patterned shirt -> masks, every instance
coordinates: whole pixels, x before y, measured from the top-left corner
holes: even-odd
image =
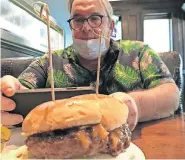
[[[174,83],[173,79],[168,69],[158,54],[154,51],[147,45],[142,42],[137,41],[121,40],[119,43],[111,40],[109,49],[104,59],[104,63],[102,63],[100,71],[100,75],[99,94],[110,94],[116,92],[125,92],[132,91],[140,89],[147,89],[152,88],[161,84],[168,83]],[[97,71],[90,71],[82,66],[79,62],[79,60],[76,52],[72,45],[62,50],[55,51],[52,55],[53,60],[53,64],[54,82],[55,88],[76,87],[85,86],[89,86],[96,83],[96,79]],[[52,85],[50,85],[49,59],[48,52],[45,55],[31,63],[27,69],[18,77],[19,81],[25,86],[29,88],[48,88]]]

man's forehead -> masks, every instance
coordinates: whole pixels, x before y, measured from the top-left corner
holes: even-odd
[[[74,0],[73,5],[87,5],[87,6],[91,4],[100,4],[100,0]]]
[[[105,10],[101,4],[99,0],[74,0],[72,7],[72,11],[71,13],[72,15],[87,16],[93,14],[104,14],[106,13]]]

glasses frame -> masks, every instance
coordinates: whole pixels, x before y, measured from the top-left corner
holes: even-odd
[[[76,17],[71,18],[68,20],[67,21],[72,29],[77,31],[82,30],[85,22],[86,20],[88,24],[91,28],[99,28],[97,27],[101,26],[103,17],[107,17],[109,16],[99,15],[92,15],[86,18],[83,18],[83,24],[81,28],[80,29],[76,29],[72,27],[71,22],[73,19],[76,19]],[[93,16],[97,16],[101,18],[101,22],[99,26],[95,27],[93,27],[89,24],[88,19],[92,17]]]

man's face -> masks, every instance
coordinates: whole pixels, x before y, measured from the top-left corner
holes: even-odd
[[[105,10],[99,1],[100,0],[75,0],[73,3],[72,7],[71,16],[73,18],[77,18],[77,22],[80,22],[81,18],[88,18],[89,16],[96,15],[101,15],[106,16],[102,18],[102,22],[100,26],[97,28],[93,28],[89,25],[87,21],[84,22],[83,27],[82,29],[77,31],[72,29],[72,32],[73,38],[85,40],[93,39],[97,39],[98,37],[99,36],[94,33],[100,33],[100,28],[102,32],[102,33],[109,38],[110,38],[111,32],[113,28],[113,22],[110,22],[110,20],[108,18]],[[92,17],[90,21],[94,22],[92,21],[96,20],[96,17]]]

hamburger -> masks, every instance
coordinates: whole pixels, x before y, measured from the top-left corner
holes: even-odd
[[[29,152],[36,158],[40,159],[47,158],[45,159],[70,158],[80,158],[92,155],[99,153],[104,153],[116,156],[125,150],[130,144],[131,137],[131,133],[126,122],[128,117],[128,109],[127,105],[116,99],[112,97],[105,95],[87,94],[89,95],[82,95],[66,99],[47,102],[40,105],[33,109],[26,117],[22,125],[22,134],[27,137],[25,143],[28,148]]]

